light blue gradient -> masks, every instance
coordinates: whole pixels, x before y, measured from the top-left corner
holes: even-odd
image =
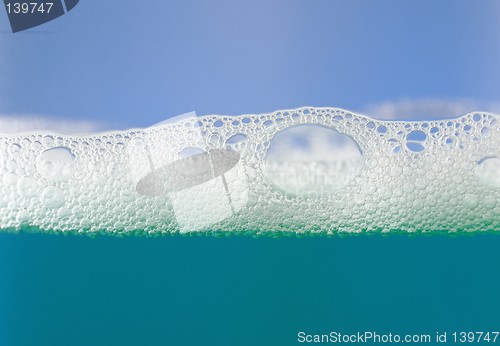
[[[496,1],[441,1],[437,3],[429,1],[266,1],[244,2],[220,1],[202,2],[186,1],[180,2],[150,1],[146,3],[115,1],[98,2],[83,0],[74,11],[45,25],[14,35],[10,33],[5,12],[0,11],[0,40],[2,44],[2,93],[0,99],[0,113],[34,113],[54,116],[104,120],[114,127],[147,126],[165,118],[193,110],[201,114],[214,113],[231,114],[264,112],[307,105],[361,109],[367,104],[404,98],[472,99],[486,102],[497,101],[500,75],[500,4]]]

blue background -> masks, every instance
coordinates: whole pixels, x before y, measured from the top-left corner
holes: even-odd
[[[264,112],[305,105],[365,109],[369,104],[407,98],[472,99],[480,103],[498,102],[500,73],[500,3],[496,1],[190,1],[149,1],[139,2],[82,0],[71,12],[51,22],[25,32],[11,34],[5,11],[0,11],[0,113],[4,115],[40,114],[62,119],[95,121],[105,127],[122,128],[151,125],[168,117],[194,110],[199,114],[235,114]],[[411,237],[402,235],[272,239],[244,237],[215,238],[209,237],[121,238],[0,234],[0,345],[295,345],[298,331],[314,333],[366,331],[433,334],[438,331],[487,331],[500,329],[500,237],[492,235]]]

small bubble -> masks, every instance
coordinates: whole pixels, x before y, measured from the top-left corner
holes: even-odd
[[[377,133],[378,132],[381,134],[385,134],[387,131],[387,127],[383,126],[379,126],[377,129]]]
[[[476,195],[468,194],[464,197],[464,202],[465,206],[471,209],[473,209],[477,207],[479,203],[479,199]]]
[[[28,211],[22,210],[17,214],[16,221],[20,224],[25,224],[29,221],[30,215]]]
[[[500,188],[500,158],[496,157],[487,157],[479,160],[475,170],[475,174],[480,181],[482,183],[487,186],[495,188]]]
[[[390,175],[394,177],[400,176],[402,174],[403,170],[400,166],[395,166],[393,167],[392,167],[390,171]]]
[[[144,141],[142,137],[134,137],[131,141],[132,146],[135,147],[142,147],[144,145]]]
[[[48,147],[52,147],[54,144],[54,137],[50,135],[48,135],[44,137],[42,141],[45,146]]]
[[[484,137],[488,137],[490,133],[490,129],[487,127],[485,127],[481,129],[481,135]]]
[[[25,197],[30,197],[36,194],[37,187],[38,185],[36,180],[30,177],[22,177],[18,180],[17,185],[17,189],[20,194]]]
[[[18,155],[21,150],[21,146],[19,144],[15,143],[13,144],[11,144],[8,149],[9,154],[14,155]]]
[[[18,166],[17,161],[13,159],[11,159],[7,161],[5,166],[9,172],[15,172],[17,170]]]
[[[496,206],[497,202],[495,197],[493,196],[485,196],[483,200],[483,203],[485,207],[489,209],[493,209]]]
[[[69,180],[75,171],[75,157],[72,153],[71,150],[65,147],[56,147],[43,151],[39,156],[37,160],[37,169],[41,176],[51,182],[60,182]]]
[[[416,153],[417,153],[421,152],[425,150],[425,144],[427,137],[427,136],[424,131],[418,130],[417,130],[410,132],[406,137],[406,145],[409,151]]]
[[[10,173],[6,173],[5,175],[4,173],[3,180],[4,184],[9,185],[17,184],[16,183],[18,179],[18,177],[16,174]]]
[[[40,198],[41,201],[44,206],[50,209],[56,209],[60,207],[65,204],[65,199],[64,192],[59,188],[52,186],[47,186],[43,191]]]

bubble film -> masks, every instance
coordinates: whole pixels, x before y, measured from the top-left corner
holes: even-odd
[[[473,232],[500,231],[500,133],[499,116],[487,113],[471,113],[452,120],[410,122],[382,121],[336,108],[313,108],[309,107],[257,115],[188,117],[158,124],[150,128],[81,136],[72,136],[50,133],[0,135],[0,230],[69,233],[130,235],[197,234],[326,234],[373,232]]]

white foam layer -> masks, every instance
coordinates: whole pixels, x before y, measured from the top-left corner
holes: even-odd
[[[29,229],[38,231],[125,234],[162,234],[176,232],[272,232],[323,233],[378,231],[500,231],[500,128],[498,116],[486,113],[471,113],[454,120],[415,122],[394,122],[377,120],[340,109],[309,107],[258,115],[190,117],[156,125],[150,128],[82,136],[69,136],[50,133],[7,135],[0,136],[0,229],[6,231]]]

